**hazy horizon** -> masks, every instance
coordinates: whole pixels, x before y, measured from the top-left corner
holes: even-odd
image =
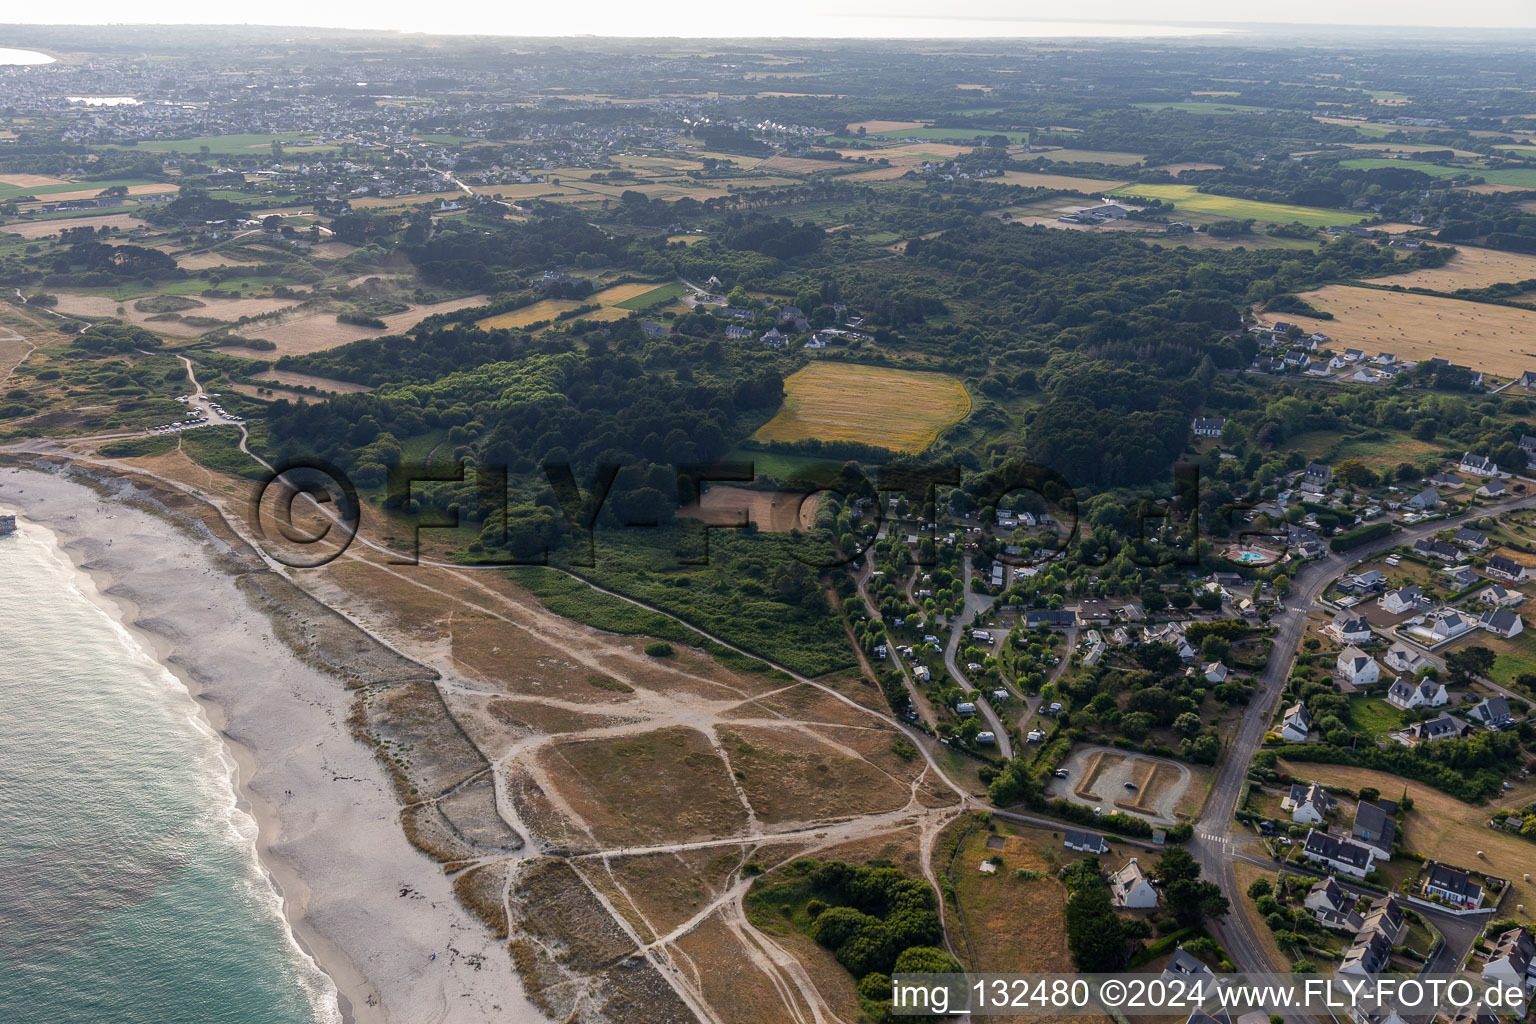
[[[237,17],[219,19],[207,5],[185,0],[152,0],[134,5],[131,12],[102,0],[83,0],[66,10],[42,9],[7,18],[9,24],[38,26],[211,25],[377,30],[448,35],[614,38],[1053,38],[1080,36],[1135,38],[1227,34],[1258,26],[1469,30],[1536,29],[1536,6],[1521,0],[1472,0],[1453,9],[1425,0],[1355,0],[1342,4],[1319,0],[1298,0],[1283,11],[1265,11],[1261,20],[1235,20],[1232,6],[1215,0],[1174,0],[1148,19],[1146,5],[1128,0],[1104,0],[1093,7],[1093,16],[1061,19],[1059,8],[1008,3],[1003,0],[969,0],[940,15],[918,0],[846,0],[834,6],[799,0],[776,4],[768,15],[755,8],[681,13],[676,8],[632,1],[600,0],[579,8],[470,11],[459,21],[444,21],[439,11],[406,4],[380,4],[357,0],[317,4],[288,0],[273,0],[261,7],[259,20],[252,20],[248,7]]]

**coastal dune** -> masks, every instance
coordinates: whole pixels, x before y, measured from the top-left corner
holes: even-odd
[[[544,1018],[524,997],[505,946],[458,902],[441,867],[412,846],[400,825],[400,803],[389,774],[350,730],[355,687],[431,678],[433,671],[400,656],[344,620],[324,622],[298,601],[276,600],[299,592],[267,569],[237,537],[212,530],[198,517],[169,511],[121,480],[89,481],[0,463],[0,504],[50,531],[81,573],[81,589],[116,617],[189,688],[238,765],[237,793],[258,824],[257,853],[278,887],[297,941],[336,982],[343,1019],[364,1023],[535,1022]],[[345,645],[325,641],[350,629]]]

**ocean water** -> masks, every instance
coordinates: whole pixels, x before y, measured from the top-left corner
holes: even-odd
[[[46,54],[34,51],[0,47],[0,66],[26,66],[43,65],[55,62],[55,58]]]
[[[256,861],[254,820],[237,809],[229,759],[186,690],[75,584],[75,573],[42,533],[24,525],[23,532],[0,537],[0,1020],[8,1024],[332,1024],[339,1020],[333,985],[295,943],[282,917],[277,892]]]

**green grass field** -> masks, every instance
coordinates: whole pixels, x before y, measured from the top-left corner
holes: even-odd
[[[0,202],[8,201],[24,195],[30,195],[42,198],[54,194],[84,192],[89,191],[92,195],[113,186],[125,186],[153,184],[149,179],[130,178],[98,181],[68,182],[54,185],[30,186],[20,186],[0,183]]]
[[[158,140],[139,143],[131,148],[160,153],[170,152],[197,153],[206,145],[211,153],[232,154],[252,154],[269,147],[271,142],[276,140],[305,152],[330,152],[340,148],[335,145],[305,145],[306,140],[312,142],[316,139],[313,134],[288,132],[267,134],[236,134],[217,136],[208,136],[174,140]]]
[[[1357,730],[1365,732],[1374,737],[1379,737],[1400,727],[1402,723],[1402,714],[1399,710],[1380,698],[1355,696],[1349,700],[1350,724]]]
[[[1221,115],[1263,112],[1268,112],[1271,108],[1237,104],[1210,102],[1186,101],[1165,103],[1149,102],[1132,103],[1131,106],[1142,109],[1157,110],[1172,110],[1196,114]]]
[[[1481,177],[1488,183],[1532,188],[1536,190],[1536,168],[1519,168],[1495,170],[1461,167],[1449,167],[1416,160],[1392,160],[1376,158],[1361,158],[1339,162],[1340,166],[1349,169],[1372,169],[1384,167],[1395,167],[1421,171],[1435,177],[1452,177],[1464,174],[1473,174]]]
[[[1354,224],[1360,220],[1359,215],[1350,212],[1240,199],[1200,193],[1195,186],[1156,184],[1131,184],[1109,194],[1118,196],[1153,198],[1175,203],[1177,210],[1206,216],[1239,220],[1251,218],[1261,221],[1285,224],[1295,221],[1313,227]]]
[[[615,304],[616,308],[634,311],[642,311],[653,306],[675,301],[687,292],[686,286],[679,282],[672,282]]]

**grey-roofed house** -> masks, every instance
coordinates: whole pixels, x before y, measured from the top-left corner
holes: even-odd
[[[1391,858],[1392,846],[1396,836],[1396,820],[1375,804],[1361,801],[1357,805],[1351,832],[1353,838],[1374,848],[1381,859],[1386,860]]]
[[[1363,877],[1371,870],[1375,855],[1374,849],[1351,840],[1333,836],[1319,830],[1311,830],[1306,836],[1302,852],[1305,857],[1356,877]]]
[[[1395,642],[1390,646],[1383,659],[1388,668],[1395,672],[1410,675],[1416,675],[1418,671],[1429,664],[1428,660],[1417,650],[1401,642]]]
[[[1305,784],[1292,784],[1286,797],[1282,799],[1282,809],[1291,811],[1293,822],[1317,824],[1322,822],[1327,814],[1337,806],[1337,800],[1317,783]]]
[[[1489,947],[1487,960],[1481,975],[1485,981],[1536,988],[1536,939],[1526,927],[1518,926],[1500,934]]]
[[[1092,854],[1102,854],[1110,851],[1109,845],[1102,836],[1084,831],[1065,829],[1063,835],[1065,848]]]
[[[1481,628],[1496,635],[1507,638],[1514,636],[1523,631],[1523,621],[1520,616],[1508,608],[1491,608],[1483,614],[1478,623]]]
[[[1513,724],[1513,716],[1511,708],[1506,697],[1499,695],[1481,701],[1467,712],[1467,716],[1493,730],[1500,730]]]
[[[1449,702],[1449,695],[1444,685],[1436,679],[1426,678],[1419,681],[1405,675],[1395,680],[1386,694],[1386,701],[1402,710],[1409,710],[1420,707],[1442,707]]]
[[[1370,624],[1364,617],[1347,610],[1338,612],[1331,621],[1330,629],[1338,639],[1347,644],[1359,643],[1369,641],[1373,635]]]
[[[1469,731],[1465,725],[1449,715],[1442,715],[1437,718],[1414,724],[1405,731],[1405,735],[1416,742],[1431,742],[1464,736]]]
[[[1485,535],[1468,527],[1463,526],[1458,529],[1453,538],[1453,542],[1459,546],[1472,551],[1480,551],[1486,549],[1489,545],[1489,540]]]
[[[1304,900],[1304,906],[1313,912],[1316,919],[1325,926],[1352,932],[1358,931],[1364,925],[1364,917],[1355,911],[1356,897],[1343,888],[1333,877],[1329,876],[1315,883]]]
[[[1441,502],[1440,494],[1433,488],[1428,488],[1407,499],[1404,504],[1415,510],[1426,510],[1438,507]]]
[[[1357,935],[1355,941],[1344,954],[1336,973],[1373,976],[1379,974],[1387,965],[1390,960],[1391,950],[1391,943],[1379,933],[1374,931],[1363,931]]]
[[[1431,558],[1449,562],[1461,557],[1459,551],[1445,542],[1431,538],[1422,538],[1415,542],[1412,549],[1414,553],[1422,557]]]
[[[1382,595],[1378,603],[1383,610],[1393,614],[1402,614],[1418,611],[1424,598],[1422,589],[1417,583],[1389,591]]]
[[[1481,906],[1483,895],[1482,887],[1471,880],[1468,872],[1442,864],[1435,863],[1425,876],[1424,887],[1425,894],[1450,903],[1462,909],[1475,909]]]
[[[1492,578],[1502,579],[1514,582],[1522,582],[1528,578],[1528,571],[1523,565],[1506,556],[1496,555],[1489,558],[1485,568],[1486,574]]]
[[[1037,609],[1030,609],[1025,612],[1025,622],[1026,628],[1035,628],[1043,626],[1053,629],[1070,629],[1076,625],[1076,614],[1074,610],[1068,609],[1055,610]]]

